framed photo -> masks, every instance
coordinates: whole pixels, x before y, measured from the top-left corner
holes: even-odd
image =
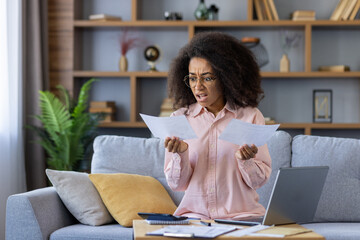
[[[313,90],[313,122],[316,123],[331,123],[332,121],[332,90]]]

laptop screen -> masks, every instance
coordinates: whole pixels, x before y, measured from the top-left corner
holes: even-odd
[[[303,223],[310,222],[313,220],[326,178],[329,168],[326,166],[318,166],[314,167],[303,167],[281,168],[279,169],[263,221],[263,225],[276,225],[294,223]]]

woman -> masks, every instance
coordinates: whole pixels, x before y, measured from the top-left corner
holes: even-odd
[[[255,190],[265,184],[271,174],[271,159],[266,145],[260,147],[246,145],[240,146],[218,139],[219,136],[232,118],[255,124],[265,124],[264,118],[260,111],[256,108],[263,94],[260,84],[261,80],[258,66],[251,52],[236,39],[223,33],[208,32],[198,34],[184,47],[180,51],[178,56],[174,59],[169,72],[169,88],[170,94],[175,100],[174,104],[177,109],[171,116],[185,115],[196,134],[199,138],[183,141],[175,136],[170,136],[164,140],[166,149],[164,170],[169,186],[175,191],[185,191],[185,195],[174,214],[205,219],[221,218],[226,219],[242,219],[252,216],[261,216],[265,214],[265,209],[258,201],[258,196]]]

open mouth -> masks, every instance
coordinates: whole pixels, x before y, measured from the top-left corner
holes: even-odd
[[[196,94],[196,96],[201,102],[201,100],[205,100],[206,99],[208,95],[206,94]]]

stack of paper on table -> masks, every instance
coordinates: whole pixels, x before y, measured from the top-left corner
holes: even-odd
[[[190,226],[167,226],[160,229],[150,232],[146,233],[146,235],[151,236],[170,236],[175,237],[196,238],[214,238],[216,237],[235,230],[238,228],[231,226],[220,226],[212,227]]]

